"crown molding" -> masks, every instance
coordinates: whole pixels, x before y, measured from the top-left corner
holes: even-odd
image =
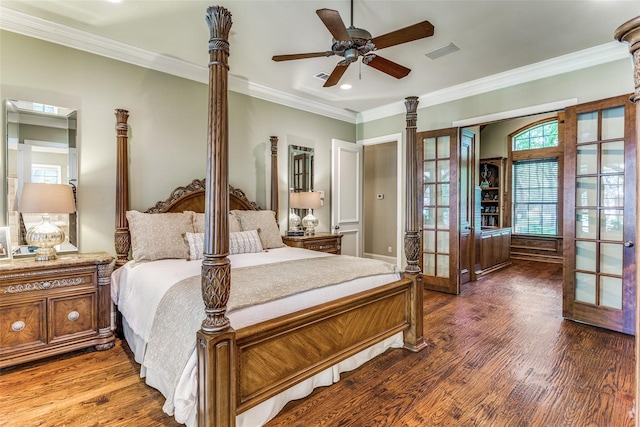
[[[613,41],[608,43],[536,63],[479,79],[460,84],[419,96],[419,108],[436,105],[524,83],[615,61],[629,58],[628,47],[621,43]],[[407,112],[403,100],[394,103],[358,113],[357,123],[363,123]]]
[[[0,6],[0,29],[47,41],[145,68],[208,84],[208,71],[206,67],[194,64],[72,28]],[[548,60],[429,93],[419,96],[420,108],[431,106],[520,84],[629,57],[628,48],[623,44],[613,41],[605,44]],[[229,80],[229,90],[242,94],[308,112],[352,123],[361,123],[405,113],[404,100],[358,113],[355,113],[256,84],[230,75]]]
[[[16,33],[87,52],[134,65],[162,72],[202,83],[208,84],[208,68],[156,53],[120,42],[75,29],[0,6],[0,29]],[[296,109],[352,123],[356,122],[356,113],[333,107],[256,84],[230,75],[229,80],[229,90]]]

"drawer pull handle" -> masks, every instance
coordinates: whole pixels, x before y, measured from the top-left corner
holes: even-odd
[[[76,311],[72,311],[67,315],[68,320],[73,321],[77,321],[80,316],[78,312]]]
[[[11,325],[11,329],[15,332],[19,332],[23,330],[24,329],[26,325],[25,322],[21,321],[16,321]]]

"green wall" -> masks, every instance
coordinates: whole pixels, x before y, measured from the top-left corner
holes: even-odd
[[[208,91],[207,85],[5,31],[0,31],[0,99],[19,99],[78,109],[79,171],[78,203],[80,228],[79,245],[82,251],[106,251],[112,253],[115,216],[116,137],[114,109],[120,108],[129,110],[130,208],[142,210],[154,205],[156,201],[166,198],[175,187],[188,184],[192,179],[204,177],[206,165],[207,111]],[[270,149],[269,136],[279,136],[280,221],[282,230],[286,229],[287,147],[290,141],[304,141],[315,148],[316,162],[315,188],[325,191],[326,200],[330,200],[330,155],[331,139],[355,140],[355,125],[230,92],[229,97],[230,184],[243,189],[249,198],[266,208],[269,198]],[[327,206],[314,212],[320,221],[319,231],[329,231],[331,210]],[[4,144],[0,153],[4,165]],[[4,109],[2,130],[5,135]],[[4,213],[4,197],[0,209]],[[0,225],[7,220],[2,216]]]

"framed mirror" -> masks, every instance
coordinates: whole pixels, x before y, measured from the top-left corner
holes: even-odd
[[[314,149],[307,147],[295,145],[289,145],[288,159],[289,185],[289,194],[293,192],[305,192],[312,191],[314,187],[313,181],[314,171]],[[293,214],[300,218],[304,217],[306,214],[303,209],[296,209],[291,206],[291,197],[288,198],[290,217],[289,225],[288,229],[291,230],[291,219]]]
[[[6,114],[6,171],[5,200],[7,223],[10,227],[11,243],[15,256],[31,255],[25,239],[27,229],[41,221],[42,214],[18,213],[18,198],[25,183],[42,183],[67,184],[71,186],[77,203],[78,164],[77,159],[78,140],[77,135],[77,110],[68,108],[21,100],[5,100]],[[65,240],[60,246],[57,252],[76,252],[78,247],[77,212],[68,214],[51,214],[51,221],[63,230],[66,236]]]

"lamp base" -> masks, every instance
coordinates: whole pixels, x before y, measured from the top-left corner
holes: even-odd
[[[65,239],[65,235],[63,231],[54,224],[50,222],[50,218],[49,214],[43,214],[42,218],[43,218],[42,222],[30,228],[27,233],[26,240],[29,245],[37,247],[35,254],[35,261],[47,261],[56,259],[56,250],[54,246],[62,243]]]
[[[313,211],[309,208],[309,214],[302,219],[302,225],[304,229],[304,236],[310,236],[315,235],[315,229],[319,222],[317,218],[313,215]]]
[[[55,248],[51,247],[41,247],[36,249],[35,254],[35,260],[38,261],[48,261],[57,259],[57,252]]]

